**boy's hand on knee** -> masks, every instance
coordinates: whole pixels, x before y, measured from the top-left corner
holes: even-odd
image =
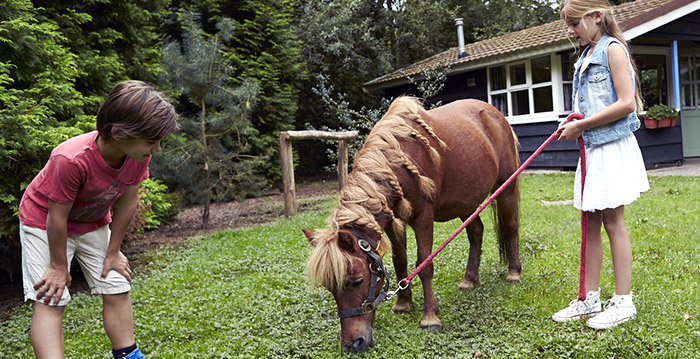
[[[50,305],[52,297],[54,305],[58,305],[64,291],[67,286],[70,286],[72,279],[67,268],[58,268],[48,267],[40,280],[34,284],[34,289],[38,291],[36,298],[38,301],[44,298],[44,304]]]
[[[128,259],[119,251],[117,251],[116,254],[106,254],[104,261],[103,270],[101,274],[101,278],[104,279],[106,278],[109,271],[114,270],[118,273],[125,277],[130,284],[131,282],[131,273],[132,273]]]

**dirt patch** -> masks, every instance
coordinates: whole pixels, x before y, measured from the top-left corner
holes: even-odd
[[[141,264],[149,262],[148,252],[161,246],[166,245],[177,247],[184,245],[187,238],[225,229],[273,223],[284,219],[284,201],[283,194],[278,191],[274,191],[258,198],[251,198],[236,202],[223,203],[211,205],[209,224],[206,230],[201,229],[203,206],[195,206],[182,208],[174,221],[153,231],[144,233],[141,238],[125,244],[122,251],[129,259],[133,267],[137,267]],[[334,176],[326,175],[303,179],[298,179],[295,187],[298,206],[297,212],[302,213],[317,210],[321,203],[336,195],[338,186]],[[8,320],[11,310],[23,304],[23,292],[21,274],[17,274],[10,283],[0,283],[0,321]],[[88,286],[76,262],[71,265],[72,284],[69,289],[72,295],[78,292],[88,292]]]

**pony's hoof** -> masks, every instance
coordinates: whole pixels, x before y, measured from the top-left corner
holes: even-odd
[[[429,315],[428,318],[423,318],[420,322],[420,326],[421,328],[426,330],[438,332],[442,330],[442,325],[440,319],[435,315]]]
[[[458,286],[458,289],[461,290],[466,290],[471,289],[480,285],[480,282],[478,281],[474,282],[463,279]]]
[[[428,330],[434,332],[441,332],[442,330],[442,325],[440,324],[434,324],[430,325],[425,325],[427,326],[421,325],[421,329]]]
[[[399,303],[397,300],[392,307],[392,311],[396,313],[406,313],[410,312],[410,304],[406,303]]]
[[[518,273],[508,273],[506,279],[507,282],[510,283],[520,283],[521,281],[521,275]]]

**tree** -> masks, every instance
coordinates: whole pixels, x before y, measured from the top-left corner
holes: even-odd
[[[28,0],[11,0],[0,7],[0,159],[0,174],[0,259],[0,270],[10,273],[19,268],[18,207],[22,192],[47,161],[51,149],[61,142],[88,129],[90,117],[83,114],[84,97],[75,89],[74,81],[78,74],[77,60],[66,45],[66,39],[55,24],[38,21],[37,11]]]
[[[224,43],[223,56],[234,68],[230,80],[234,85],[245,79],[254,80],[259,86],[258,104],[251,114],[251,123],[259,134],[250,140],[253,155],[263,158],[256,170],[265,175],[268,186],[281,177],[278,153],[278,132],[292,129],[299,100],[299,84],[306,76],[303,63],[299,58],[299,50],[300,44],[290,25],[298,0],[174,0],[173,5],[182,8],[193,9],[203,15],[199,21],[205,32],[212,34],[216,32],[214,24],[222,18],[230,18],[234,25],[234,36]],[[176,27],[171,27],[166,29],[171,36],[178,36]]]
[[[311,75],[301,83],[301,98],[310,100],[300,102],[296,122],[296,128],[327,128],[334,131],[343,128],[371,128],[374,123],[368,123],[367,119],[355,116],[356,120],[363,123],[356,126],[349,126],[347,116],[349,112],[339,109],[351,109],[356,113],[364,113],[363,109],[380,109],[380,99],[377,95],[364,93],[362,87],[365,82],[444,50],[457,40],[454,24],[455,8],[444,5],[442,1],[414,0],[401,1],[381,0],[302,0],[294,24],[295,32],[302,42],[301,57]],[[310,167],[303,162],[311,164],[321,162],[311,153],[300,158],[301,167]],[[326,161],[326,165],[333,166],[334,161]],[[324,152],[316,149],[316,153]]]
[[[202,229],[208,226],[210,202],[239,197],[259,191],[260,184],[264,182],[264,177],[255,171],[262,159],[251,154],[251,138],[258,134],[251,126],[249,118],[256,105],[258,89],[255,81],[244,79],[236,86],[231,85],[230,76],[235,70],[224,57],[223,43],[230,40],[233,35],[233,21],[224,17],[215,25],[219,32],[212,36],[205,34],[198,22],[199,16],[192,12],[181,12],[179,17],[182,24],[182,42],[168,40],[163,49],[163,65],[177,94],[190,105],[190,109],[185,108],[180,120],[182,131],[181,136],[174,136],[173,149],[167,150],[160,158],[169,162],[171,170],[162,175],[168,180],[179,182],[180,188],[186,188],[190,200],[196,203],[205,203],[202,218]]]
[[[553,21],[559,19],[558,5],[559,1],[551,0],[492,0],[488,1],[476,0],[447,0],[447,2],[459,6],[458,17],[464,17],[465,41],[474,42],[506,34]]]
[[[169,0],[142,1],[132,0],[33,0],[41,22],[53,24],[59,28],[70,47],[70,51],[76,56],[76,65],[78,72],[76,79],[76,89],[82,93],[86,99],[85,111],[92,114],[104,97],[116,83],[128,79],[137,79],[149,82],[155,82],[159,71],[160,51],[159,25],[169,5]]]

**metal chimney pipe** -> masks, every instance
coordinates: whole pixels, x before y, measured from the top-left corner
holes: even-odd
[[[465,49],[465,44],[463,30],[463,18],[456,18],[455,20],[455,24],[457,27],[458,43],[459,49],[458,58],[462,58],[468,56]]]

